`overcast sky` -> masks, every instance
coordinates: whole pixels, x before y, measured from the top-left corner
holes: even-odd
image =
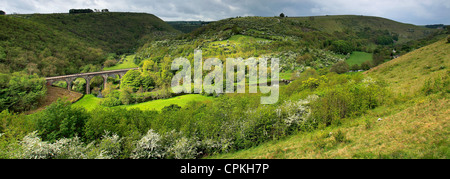
[[[419,25],[444,23],[442,24],[450,24],[450,0],[126,0],[22,0],[0,0],[0,10],[4,10],[8,14],[15,13],[23,14],[34,13],[67,13],[70,8],[108,9],[115,12],[144,12],[153,14],[166,21],[181,20],[202,20],[207,21],[218,20],[230,17],[243,16],[276,16],[283,12],[287,16],[339,15],[345,14],[375,16],[384,17],[401,22]]]

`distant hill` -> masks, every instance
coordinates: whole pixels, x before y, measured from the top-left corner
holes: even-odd
[[[70,33],[87,42],[92,43],[108,52],[113,52],[118,54],[134,52],[137,47],[144,44],[148,39],[161,38],[167,35],[173,35],[179,33],[179,32],[156,16],[152,14],[141,13],[106,12],[108,13],[93,13],[71,14],[35,14],[24,16],[33,21],[41,23],[64,32]]]
[[[421,39],[440,31],[436,29],[433,29],[402,23],[379,17],[348,15],[340,15],[338,16],[322,16],[300,17],[287,17],[283,18],[277,17],[248,17],[230,18],[214,22],[193,32],[196,35],[217,36],[227,38],[227,33],[230,34],[234,27],[235,32],[262,38],[274,38],[274,36],[288,36],[301,39],[313,38],[316,42],[328,36],[340,38],[351,38],[366,39],[370,42],[376,42],[378,37],[385,36],[390,36],[398,43],[404,43],[413,40]]]
[[[184,33],[189,33],[197,29],[210,23],[211,22],[201,21],[166,21],[166,23],[167,23],[177,30],[178,30]]]
[[[162,39],[181,33],[157,17],[151,14],[139,13],[118,13],[112,12],[110,13],[68,14],[18,14],[14,15],[0,16],[0,72],[5,73],[24,70],[30,73],[36,73],[43,76],[52,76],[76,73],[80,72],[82,67],[89,64],[101,66],[109,53],[120,54],[134,52],[136,48],[142,45],[150,39]]]
[[[244,58],[264,56],[269,57],[276,57],[281,59],[282,71],[288,70],[301,72],[307,66],[315,68],[328,67],[340,59],[346,59],[348,54],[354,51],[360,51],[373,54],[377,61],[376,65],[389,59],[393,48],[397,49],[397,54],[403,54],[428,43],[434,37],[445,34],[445,30],[432,29],[393,21],[386,18],[350,15],[337,16],[295,17],[243,17],[229,18],[212,22],[195,29],[191,32],[181,35],[176,38],[158,42],[154,41],[149,42],[136,51],[136,62],[150,59],[159,63],[164,57],[185,56],[189,59],[195,49],[202,49],[203,57],[216,57],[220,59],[225,59],[229,57],[240,57]],[[186,22],[173,22],[173,25],[187,26],[191,25]],[[424,39],[423,44],[411,43],[419,40]]]
[[[436,30],[410,24],[403,23],[380,17],[367,16],[349,15],[339,15],[337,16],[327,16],[305,17],[295,17],[291,19],[310,24],[314,28],[323,31],[331,33],[336,32],[344,32],[350,30],[357,32],[363,32],[368,30],[372,30],[387,31],[390,33],[399,34],[399,42],[404,42],[406,41],[419,39],[427,36],[436,31]]]
[[[62,32],[51,27],[19,17],[5,16],[0,16],[0,72],[5,73],[23,70],[30,74],[36,73],[43,76],[50,76],[73,73],[77,73],[80,67],[89,63],[96,64],[101,63],[104,59],[105,52],[101,49],[92,44],[86,42],[69,33]]]

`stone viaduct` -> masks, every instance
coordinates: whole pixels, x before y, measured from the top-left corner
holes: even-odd
[[[126,72],[130,70],[139,69],[137,68],[131,68],[127,69],[123,69],[106,71],[94,72],[75,74],[61,76],[49,77],[45,78],[47,82],[48,86],[57,81],[66,81],[68,90],[70,91],[72,87],[72,83],[75,79],[80,78],[84,78],[86,81],[86,94],[90,94],[90,81],[93,77],[98,76],[102,76],[104,80],[103,84],[106,89],[107,79],[108,77],[118,75],[120,79],[121,79]]]

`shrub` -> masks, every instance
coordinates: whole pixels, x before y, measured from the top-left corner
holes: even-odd
[[[109,67],[114,66],[117,62],[117,61],[113,59],[108,59],[110,60],[106,60],[104,63],[104,67]]]
[[[38,135],[37,131],[36,131],[29,134],[22,139],[19,143],[17,150],[11,151],[8,156],[9,158],[32,159],[90,159],[88,158],[97,159],[111,159],[118,158],[121,152],[121,148],[120,144],[122,140],[118,136],[114,134],[110,136],[108,132],[103,136],[98,144],[92,143],[86,145],[81,141],[79,137],[69,138],[63,138],[59,139],[52,143],[47,141],[43,141]]]
[[[100,103],[100,105],[108,107],[111,107],[121,105],[121,101],[118,99],[114,97],[106,97],[108,98],[104,98]]]
[[[173,155],[175,159],[194,159],[198,156],[199,152],[197,150],[198,145],[199,147],[199,142],[196,140],[189,139],[185,137],[181,137],[183,138],[177,140],[167,151]]]
[[[372,66],[371,62],[369,61],[365,61],[367,62],[363,62],[361,65],[361,69],[364,70],[369,70]]]
[[[121,153],[121,145],[122,139],[116,134],[111,134],[110,136],[110,132],[106,131],[105,132],[105,133],[102,138],[102,139],[98,145],[99,154],[97,158],[114,159],[119,158],[119,156]]]
[[[355,64],[351,66],[350,69],[350,70],[354,71],[357,71],[361,69],[359,65],[357,64]]]
[[[345,133],[340,130],[338,130],[334,135],[335,142],[338,143],[346,142],[347,141]]]
[[[311,76],[308,80],[304,81],[303,82],[302,87],[305,88],[314,89],[318,87],[320,83],[321,82],[317,79],[315,78],[311,78]]]
[[[345,61],[341,61],[335,64],[331,67],[330,72],[334,72],[340,74],[345,73],[349,71],[349,66]]]
[[[157,133],[156,133],[152,131],[154,130],[150,129],[145,136],[144,136],[136,143],[136,147],[131,156],[131,158],[136,159],[149,159],[162,158],[165,156],[165,152],[162,147],[161,142],[161,136]]]
[[[12,153],[10,158],[33,159],[79,159],[85,157],[84,153],[85,151],[81,141],[80,141],[78,137],[72,138],[71,139],[63,138],[58,140],[53,143],[50,143],[46,141],[43,141],[38,137],[37,132],[33,132],[24,137],[20,144],[20,148],[18,153]]]
[[[181,109],[182,108],[178,105],[176,104],[172,104],[170,105],[165,107],[161,110],[162,112],[177,111]]]

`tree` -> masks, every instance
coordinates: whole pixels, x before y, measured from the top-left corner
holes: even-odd
[[[377,37],[376,42],[377,44],[382,45],[388,45],[393,44],[393,37],[389,35],[385,35]]]
[[[355,71],[356,71],[360,70],[360,66],[357,64],[355,64],[351,66],[350,70]]]
[[[0,10],[0,15],[5,15],[6,13],[2,10]]]
[[[77,136],[82,137],[84,128],[86,122],[89,117],[89,115],[84,108],[72,107],[70,102],[59,99],[58,98],[57,102],[53,103],[47,107],[44,111],[33,116],[37,124],[37,129],[39,133],[43,140],[51,141],[55,141],[61,138],[71,138]]]
[[[121,89],[120,92],[119,100],[123,103],[122,104],[126,105],[130,104],[132,100],[131,95],[132,91],[133,92],[131,88],[127,87],[125,87]]]
[[[352,52],[353,50],[352,45],[348,42],[344,40],[338,40],[333,42],[332,43],[331,50],[337,53],[343,54],[345,55]]]
[[[363,62],[361,65],[361,69],[364,70],[369,70],[370,69],[372,65],[370,61],[365,61],[367,62]]]
[[[284,17],[285,17],[284,13],[281,13],[279,16],[283,18]]]
[[[17,112],[25,111],[31,109],[38,104],[41,99],[46,95],[46,88],[45,84],[46,82],[44,78],[40,78],[36,75],[28,75],[23,72],[16,72],[11,74],[6,74],[0,73],[0,111],[7,109]]]
[[[139,71],[137,70],[129,70],[122,78],[121,84],[121,88],[129,87],[134,91],[138,91],[141,85],[141,81],[140,77],[141,75]]]
[[[340,74],[345,73],[349,71],[349,66],[345,61],[341,61],[335,64],[331,67],[330,71],[333,72]]]

